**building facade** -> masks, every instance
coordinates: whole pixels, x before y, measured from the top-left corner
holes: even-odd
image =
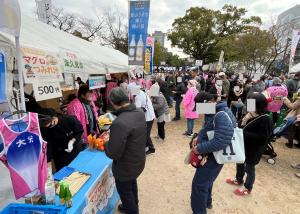
[[[161,31],[156,31],[151,35],[155,38],[155,42],[158,42],[163,48],[165,44],[165,33],[164,33]]]

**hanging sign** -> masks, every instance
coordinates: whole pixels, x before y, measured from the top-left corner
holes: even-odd
[[[129,17],[128,43],[129,44],[128,51],[129,61],[129,65],[139,65],[143,66],[144,65],[144,61],[146,42],[148,25],[149,15],[150,4],[150,0],[144,0],[142,1],[131,1],[129,2],[130,6]]]
[[[101,88],[105,88],[106,86],[106,76],[90,76],[89,79],[89,89],[91,90]]]
[[[61,50],[60,54],[60,58],[62,59],[63,68],[63,72],[66,73],[82,73],[83,71],[84,66],[83,63],[80,58],[78,54],[74,52],[66,50]]]
[[[196,60],[195,65],[196,66],[202,66],[203,62],[202,60]]]
[[[50,99],[62,97],[62,93],[61,89],[60,84],[59,82],[54,82],[50,83],[34,83],[33,86],[34,93],[36,101],[48,100]]]
[[[111,80],[111,74],[106,74],[106,80]]]
[[[23,74],[25,83],[30,84],[40,82],[58,82],[63,81],[63,77],[61,71],[61,69],[58,56],[54,53],[38,49],[32,48],[21,48],[22,53],[23,57]]]

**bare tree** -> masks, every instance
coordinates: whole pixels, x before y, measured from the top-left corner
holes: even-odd
[[[104,14],[105,26],[105,33],[99,35],[101,38],[101,44],[113,47],[115,49],[127,54],[128,50],[128,31],[127,20],[126,16],[118,11],[107,10],[107,11],[111,11]]]
[[[82,38],[88,41],[92,41],[96,39],[97,39],[98,36],[101,35],[101,31],[104,27],[105,20],[104,19],[97,16],[97,20],[88,19],[86,18],[80,17],[78,21],[79,24],[77,30],[78,31],[82,34]]]
[[[75,27],[77,23],[76,15],[71,13],[67,13],[63,11],[65,10],[61,8],[57,8],[53,7],[52,12],[53,25],[54,27],[66,32],[71,33],[75,30]]]

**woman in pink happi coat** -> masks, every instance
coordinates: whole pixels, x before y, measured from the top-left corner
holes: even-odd
[[[187,131],[183,134],[186,135],[189,137],[193,137],[194,120],[198,118],[198,115],[196,111],[195,110],[195,105],[196,105],[194,100],[196,96],[199,92],[196,87],[198,83],[197,82],[196,80],[189,80],[188,85],[188,90],[185,95],[183,100],[184,110],[184,115],[187,120]]]

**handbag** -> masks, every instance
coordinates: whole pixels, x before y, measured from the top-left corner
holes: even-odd
[[[244,163],[245,161],[245,154],[244,143],[243,130],[237,127],[238,128],[234,128],[234,133],[232,139],[231,144],[224,149],[219,151],[213,152],[213,154],[218,164],[231,163]],[[212,140],[214,137],[214,131],[208,131],[207,134],[209,140]],[[226,112],[222,111],[221,111],[216,114],[216,115],[222,112],[226,114],[229,120],[232,122],[231,118],[229,116]]]

